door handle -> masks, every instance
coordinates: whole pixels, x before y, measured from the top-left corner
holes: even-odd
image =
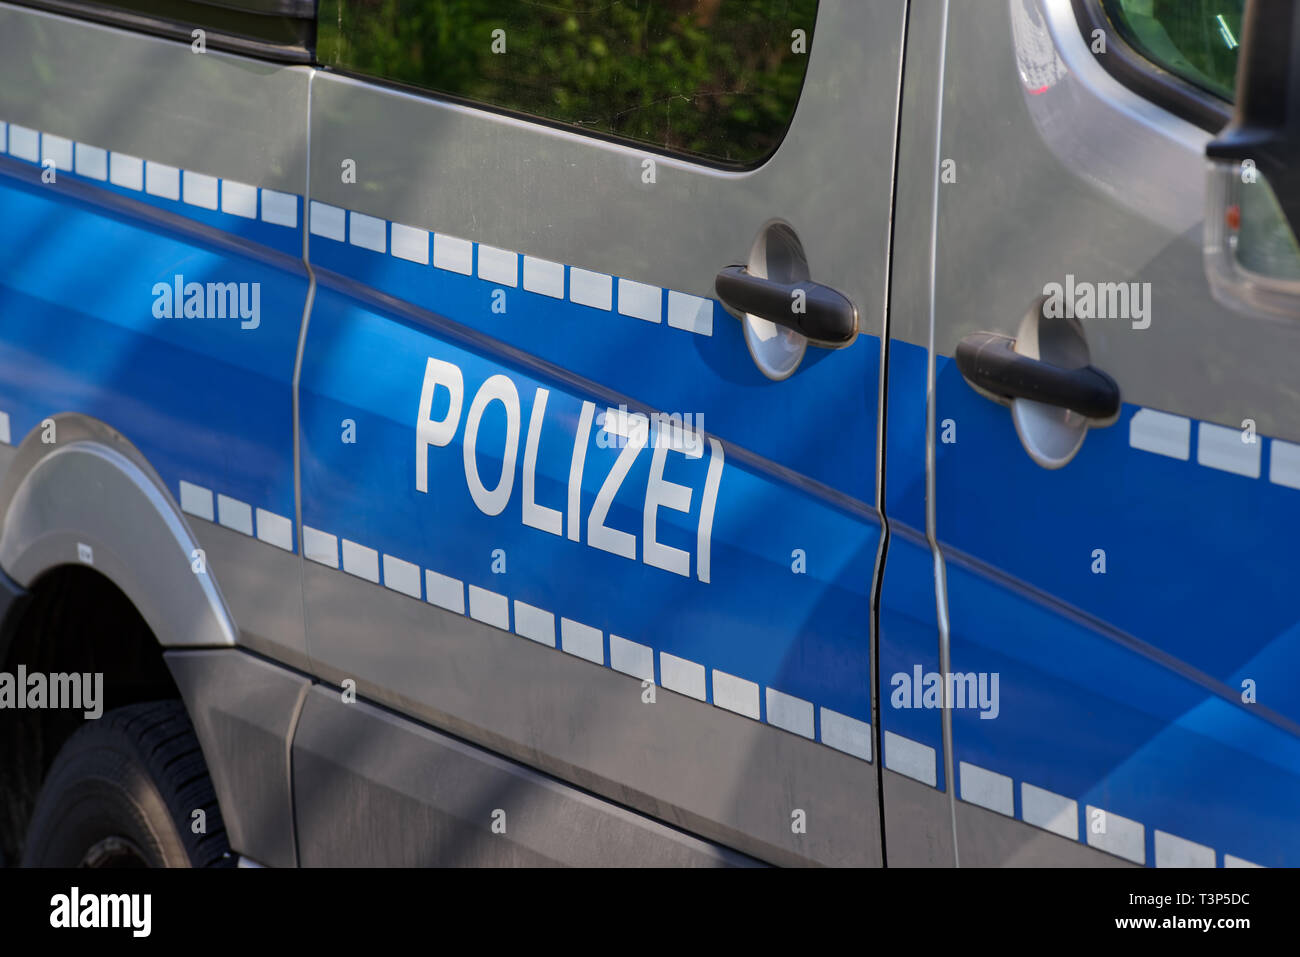
[[[1014,351],[1015,339],[990,332],[977,332],[964,337],[957,347],[955,355],[957,366],[968,383],[978,390],[998,400],[1022,398],[1073,411],[1090,419],[1109,420],[1119,413],[1121,401],[1118,386],[1110,376],[1091,365],[1070,369],[1019,354]]]
[[[852,302],[833,288],[808,280],[786,283],[755,276],[745,266],[728,266],[719,271],[715,279],[715,290],[722,303],[735,312],[754,316],[795,331],[816,345],[826,348],[840,348],[852,342],[858,332],[858,312]]]

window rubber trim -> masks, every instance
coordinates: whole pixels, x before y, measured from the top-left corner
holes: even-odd
[[[1099,29],[1105,32],[1107,45],[1105,54],[1092,53],[1094,57],[1107,72],[1125,87],[1183,119],[1210,133],[1219,133],[1232,119],[1232,104],[1220,99],[1167,70],[1145,56],[1129,44],[1101,6],[1099,0],[1071,0],[1080,31],[1090,50],[1094,31]]]
[[[188,43],[192,42],[194,28],[205,31],[205,43],[208,48],[230,52],[269,61],[296,64],[311,64],[314,60],[314,49],[308,45],[286,45],[219,31],[200,23],[185,23],[77,0],[5,0],[16,6],[45,11],[88,22],[92,22]],[[311,32],[314,40],[315,18],[301,21]],[[240,12],[246,11],[216,3],[210,5]]]

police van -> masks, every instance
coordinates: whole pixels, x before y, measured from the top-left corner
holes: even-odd
[[[0,13],[0,846],[8,865],[1113,865],[1238,867],[1300,865],[1300,562],[1300,255],[1297,251],[1300,19],[1286,0],[695,0],[525,4],[456,0],[4,0]]]

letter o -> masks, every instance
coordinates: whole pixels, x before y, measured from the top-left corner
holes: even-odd
[[[498,516],[505,508],[511,496],[517,459],[521,417],[518,391],[509,377],[497,373],[486,380],[475,395],[468,412],[463,448],[466,480],[473,501],[485,515]],[[476,455],[477,435],[482,415],[492,401],[500,401],[506,410],[507,422],[505,445],[502,456],[502,473],[495,489],[489,490],[484,486],[478,473]]]

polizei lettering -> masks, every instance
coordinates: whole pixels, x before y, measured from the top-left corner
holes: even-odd
[[[522,486],[520,519],[524,525],[635,561],[638,556],[638,535],[607,524],[610,509],[639,456],[649,448],[650,468],[644,491],[639,553],[642,563],[689,578],[692,552],[658,541],[658,524],[663,508],[689,514],[696,491],[701,494],[694,554],[695,576],[702,582],[710,582],[712,527],[724,464],[724,449],[715,438],[708,438],[708,464],[702,488],[696,489],[665,478],[665,469],[670,454],[699,460],[705,453],[701,435],[683,436],[682,416],[646,416],[621,408],[598,411],[593,401],[582,402],[569,461],[566,502],[538,502],[536,477],[539,448],[551,392],[539,387],[534,391],[525,433],[520,396],[514,381],[504,374],[492,375],[480,386],[465,409],[465,386],[461,369],[453,363],[429,357],[426,364],[416,424],[415,484],[418,492],[428,493],[430,450],[450,446],[465,422],[461,443],[465,479],[471,499],[481,513],[499,516],[510,504],[517,472]],[[480,428],[485,412],[494,402],[504,407],[506,423],[500,476],[490,488],[479,471],[477,455]],[[618,454],[599,480],[598,491],[589,511],[582,515],[582,487],[597,485],[587,455],[595,425],[616,439],[600,447],[618,447]],[[447,393],[446,412],[434,418],[435,397],[442,389]]]

